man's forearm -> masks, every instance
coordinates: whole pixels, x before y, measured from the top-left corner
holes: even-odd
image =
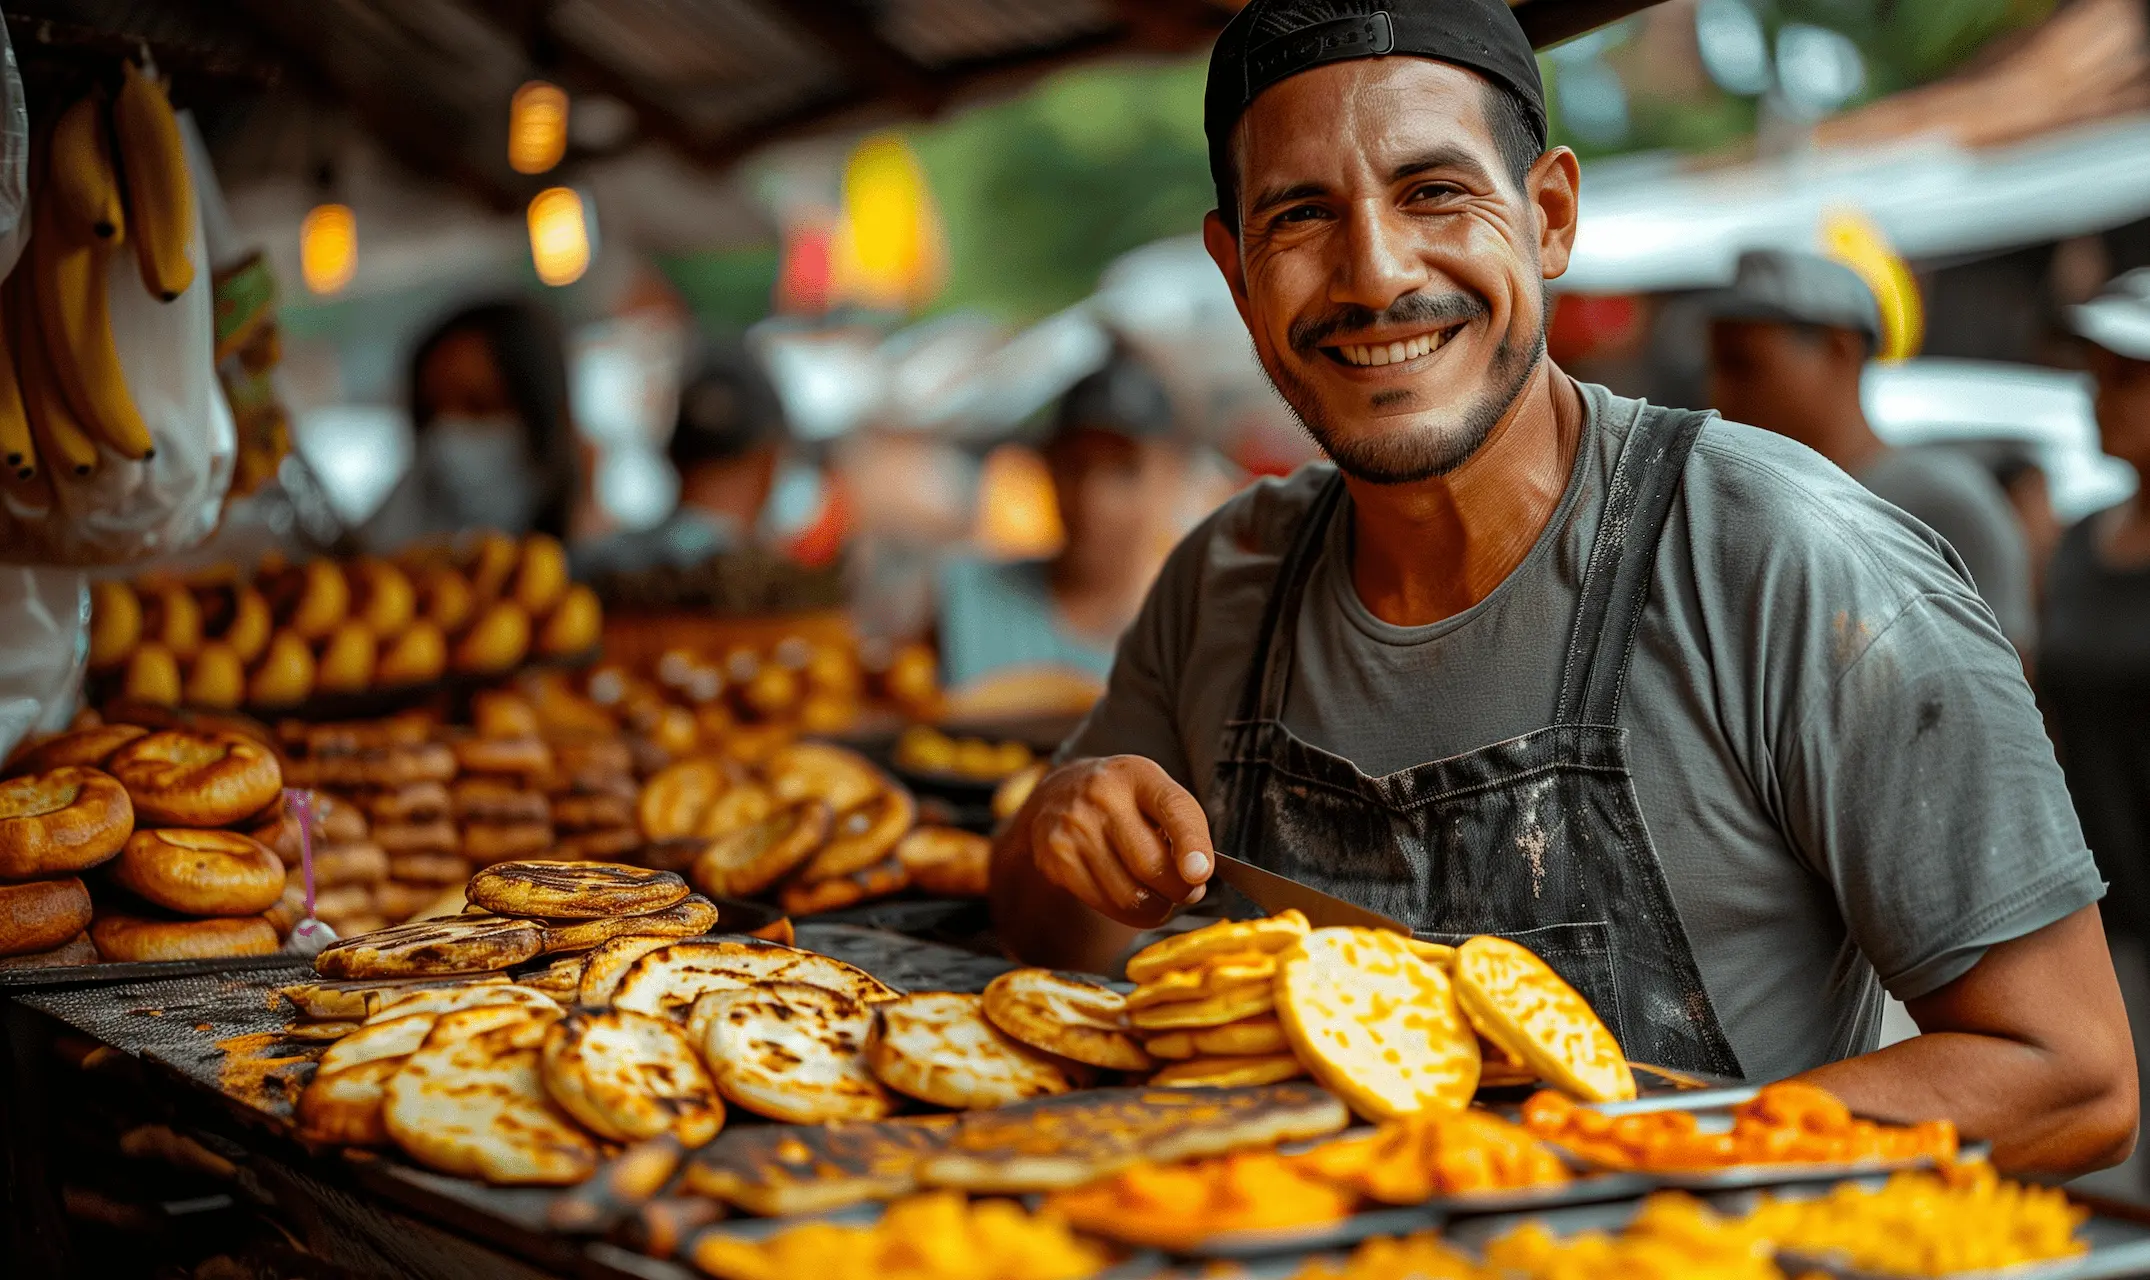
[[[996,837],[992,860],[989,898],[995,934],[1007,955],[1027,963],[1090,972],[1107,972],[1131,944],[1136,932],[1092,910],[1040,876],[1029,853],[1036,798],[1035,794]]]
[[[2132,1069],[2120,1076],[2099,1069],[2102,1064],[2065,1060],[2058,1052],[1991,1035],[1946,1031],[1918,1036],[1869,1054],[1820,1067],[1799,1077],[1831,1090],[1862,1115],[1905,1122],[1945,1118],[1954,1121],[1966,1138],[1990,1140],[1996,1166],[2014,1174],[2071,1176],[2125,1160],[2134,1143],[2137,1111],[2136,1084]]]

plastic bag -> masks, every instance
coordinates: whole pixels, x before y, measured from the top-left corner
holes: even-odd
[[[212,281],[201,234],[196,233],[188,249],[196,267],[192,285],[173,302],[160,302],[147,293],[128,253],[114,261],[108,280],[112,333],[130,392],[157,447],[153,457],[140,463],[123,458],[99,442],[101,463],[91,477],[77,478],[47,467],[56,502],[47,510],[27,509],[13,495],[0,497],[0,562],[77,566],[124,564],[162,556],[191,546],[213,531],[232,472],[236,449],[235,427],[215,374]],[[188,128],[188,163],[199,174],[209,163]]]
[[[4,29],[0,27],[0,278],[11,271],[25,241],[28,219],[28,189],[29,127],[24,90],[14,52]]]
[[[64,728],[74,712],[86,659],[90,607],[85,575],[79,570],[0,566],[0,759],[28,736]]]

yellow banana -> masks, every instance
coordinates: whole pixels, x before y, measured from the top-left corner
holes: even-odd
[[[47,360],[74,419],[124,457],[140,461],[154,456],[154,443],[130,393],[112,335],[109,311],[108,270],[114,247],[70,235],[64,219],[47,216],[34,225],[29,247],[31,274],[30,286]],[[55,198],[38,201],[37,213],[51,215],[59,201]]]
[[[17,374],[27,417],[38,448],[49,472],[84,477],[94,473],[99,461],[95,446],[69,409],[53,373],[26,272],[18,269],[8,277],[9,325],[19,344]]]
[[[32,441],[14,366],[15,345],[6,333],[5,316],[0,314],[0,464],[4,464],[4,475],[15,482],[26,482],[36,477],[37,455]]]
[[[125,81],[113,110],[120,162],[124,172],[135,253],[143,283],[152,295],[167,302],[175,299],[189,287],[195,274],[188,248],[194,233],[194,206],[192,186],[178,123],[162,84],[130,61],[124,66]]]
[[[51,132],[45,169],[61,213],[80,237],[118,244],[125,236],[125,220],[111,152],[107,144],[99,94],[81,99],[61,113]]]

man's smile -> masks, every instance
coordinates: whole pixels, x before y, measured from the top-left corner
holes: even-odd
[[[1405,334],[1383,340],[1363,341],[1342,341],[1322,344],[1318,349],[1332,362],[1352,368],[1380,368],[1397,365],[1415,364],[1430,357],[1446,345],[1466,322],[1459,321],[1451,326]]]

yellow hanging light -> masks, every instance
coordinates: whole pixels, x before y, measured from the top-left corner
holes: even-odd
[[[317,295],[333,295],[347,286],[355,274],[357,250],[355,216],[348,206],[337,203],[324,203],[313,208],[303,219],[300,231],[300,248],[302,275],[309,291]]]
[[[1839,207],[1825,213],[1820,231],[1824,255],[1857,273],[1875,294],[1881,312],[1882,332],[1877,358],[1886,362],[1897,362],[1917,354],[1923,343],[1923,302],[1915,276],[1876,223],[1856,208]]]
[[[832,292],[841,300],[883,309],[906,309],[930,299],[941,286],[945,263],[940,219],[923,171],[907,143],[896,133],[880,133],[864,139],[851,154],[844,171],[842,208],[832,264]]]
[[[564,90],[546,81],[532,80],[519,87],[511,98],[508,138],[508,156],[511,167],[522,174],[542,174],[559,164],[566,151],[569,99]]]
[[[1065,530],[1048,466],[1036,451],[1019,445],[1005,444],[990,451],[982,463],[978,491],[978,505],[973,536],[985,557],[1002,560],[1042,559],[1057,554],[1065,541]]]
[[[528,208],[528,225],[534,264],[539,277],[546,285],[563,286],[572,283],[583,275],[589,265],[591,248],[583,201],[577,191],[567,187],[554,187],[541,192],[533,198]]]

